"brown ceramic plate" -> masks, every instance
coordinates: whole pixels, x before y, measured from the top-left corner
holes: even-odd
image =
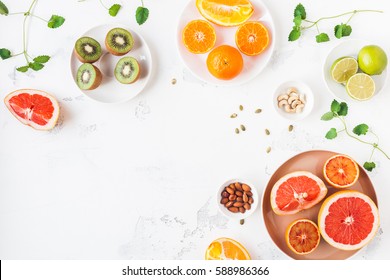
[[[317,218],[320,207],[322,203],[321,202],[310,209],[305,210],[293,215],[279,216],[274,213],[271,206],[270,199],[271,189],[278,179],[287,174],[296,171],[307,171],[311,172],[326,182],[323,175],[323,166],[326,160],[337,153],[329,151],[309,151],[297,155],[288,160],[277,169],[270,179],[264,192],[262,205],[263,217],[265,225],[272,240],[279,248],[284,253],[294,259],[311,260],[339,260],[346,259],[355,254],[359,250],[349,251],[345,251],[337,249],[329,245],[321,238],[319,246],[315,251],[307,255],[299,255],[292,252],[288,247],[285,241],[285,231],[289,224],[293,221],[300,218],[307,218],[317,223]],[[367,195],[378,205],[375,191],[373,185],[364,169],[359,165],[360,171],[360,175],[356,184],[348,189],[357,190]],[[328,185],[328,192],[327,197],[339,190]]]

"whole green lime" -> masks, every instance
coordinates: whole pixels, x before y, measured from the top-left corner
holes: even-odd
[[[367,45],[362,48],[359,52],[358,57],[358,64],[360,69],[365,73],[369,75],[378,75],[382,73],[386,69],[388,60],[387,59],[387,55],[381,47],[374,45]]]

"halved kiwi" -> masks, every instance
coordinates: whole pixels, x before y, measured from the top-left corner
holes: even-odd
[[[100,84],[102,80],[102,75],[99,69],[95,66],[89,63],[84,63],[78,68],[77,77],[77,84],[81,90],[92,90],[97,88]]]
[[[138,80],[138,79],[140,75],[140,66],[138,62],[135,58],[131,57],[124,57],[120,59],[116,65],[114,72],[116,79],[121,83],[125,84],[129,84],[133,83]]]
[[[132,49],[134,45],[134,41],[132,36],[130,32],[129,31],[122,28],[114,28],[109,31],[106,36],[105,40],[105,44],[108,51],[112,54],[117,56],[121,56],[126,54]]]
[[[102,53],[101,46],[99,42],[98,42],[94,39],[90,37],[82,37],[77,40],[75,44],[74,51],[77,57],[81,62],[86,63],[91,63],[95,62],[101,57]]]

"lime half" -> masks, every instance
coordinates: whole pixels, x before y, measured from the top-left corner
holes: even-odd
[[[341,57],[334,62],[331,68],[331,75],[334,81],[338,83],[343,83],[347,82],[350,77],[357,73],[358,69],[358,63],[356,59],[352,57]]]
[[[373,79],[368,75],[364,73],[360,73],[353,75],[347,82],[346,87],[347,93],[353,98],[360,101],[367,100],[371,98],[374,95],[375,91],[375,83]]]

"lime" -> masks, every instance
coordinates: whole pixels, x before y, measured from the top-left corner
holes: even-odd
[[[356,59],[352,57],[342,57],[338,59],[332,64],[331,71],[331,75],[334,81],[338,82],[339,83],[345,83],[352,76],[357,73],[358,69],[358,63]]]
[[[374,95],[375,91],[375,83],[373,79],[368,75],[364,73],[358,73],[354,75],[347,81],[346,87],[347,93],[353,98],[360,101],[367,100],[371,98]]]
[[[358,64],[361,70],[365,73],[369,75],[378,75],[380,74],[386,69],[387,65],[387,56],[383,49],[378,46],[374,45],[367,45],[360,50],[358,56]]]

